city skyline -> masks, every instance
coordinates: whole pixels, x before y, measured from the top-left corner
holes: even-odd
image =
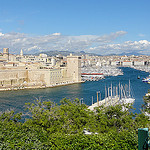
[[[150,21],[148,20],[150,12],[149,7],[150,2],[147,0],[140,1],[140,0],[135,1],[135,0],[130,1],[108,0],[104,1],[96,0],[69,1],[69,0],[64,1],[58,0],[54,1],[48,0],[43,1],[39,0],[35,1],[23,0],[21,1],[17,0],[11,1],[12,0],[0,1],[0,47],[1,51],[4,47],[9,47],[11,53],[19,53],[21,48],[26,53],[31,53],[56,50],[60,51],[62,50],[78,52],[78,51],[82,51],[104,55],[111,54],[129,53],[130,52],[150,55],[150,32],[149,27]]]

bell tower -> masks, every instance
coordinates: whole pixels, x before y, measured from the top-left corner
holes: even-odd
[[[20,55],[21,56],[23,56],[23,50],[21,48]]]
[[[3,56],[8,62],[9,58],[9,48],[3,48]]]

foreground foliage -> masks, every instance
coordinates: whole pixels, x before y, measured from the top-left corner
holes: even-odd
[[[107,108],[101,107],[95,109],[95,111],[90,111],[85,104],[80,104],[78,98],[73,101],[66,99],[61,100],[61,105],[55,105],[51,102],[44,101],[44,102],[37,101],[33,104],[27,103],[26,106],[27,112],[30,116],[25,121],[21,121],[22,113],[14,114],[13,111],[2,113],[0,117],[0,149],[62,149],[67,150],[78,149],[76,150],[83,149],[89,150],[94,149],[110,149],[114,150],[127,149],[137,149],[137,132],[138,128],[142,128],[146,127],[150,128],[150,123],[147,117],[143,114],[134,114],[129,111],[122,111],[122,105],[111,106]],[[85,129],[93,133],[90,135],[86,135],[82,132]],[[126,105],[125,107],[132,108]]]
[[[142,105],[143,109],[143,112],[148,112],[146,113],[150,114],[150,90],[148,90],[148,93],[143,97],[144,103],[143,107]]]

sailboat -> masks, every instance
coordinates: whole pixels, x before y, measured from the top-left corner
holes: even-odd
[[[127,96],[124,90],[122,85],[121,88],[121,94],[123,90],[124,96],[122,96],[120,101],[121,101],[122,104],[133,104],[135,100],[131,95],[131,90],[130,83],[130,79],[129,81],[129,85],[128,89],[129,87],[128,91],[129,89],[128,94]]]
[[[104,105],[104,107],[114,106],[118,104],[122,104],[120,105],[127,104],[131,104],[131,105],[133,104],[135,100],[132,96],[131,93],[130,81],[129,79],[129,84],[128,89],[124,89],[123,85],[120,85],[120,81],[119,84],[119,88],[117,85],[114,89],[111,83],[111,87],[108,87],[108,90],[107,90],[105,85],[105,98],[103,100],[99,101],[98,94],[99,93],[100,95],[100,91],[97,92],[97,102],[93,104],[93,96],[92,99],[92,105],[87,108],[93,111],[95,107],[100,107],[98,106]],[[124,111],[129,109],[125,107],[127,106],[122,106],[122,110]]]

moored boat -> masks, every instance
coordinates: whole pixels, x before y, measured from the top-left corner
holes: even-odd
[[[143,78],[142,81],[145,82],[150,82],[150,74],[147,78]]]

